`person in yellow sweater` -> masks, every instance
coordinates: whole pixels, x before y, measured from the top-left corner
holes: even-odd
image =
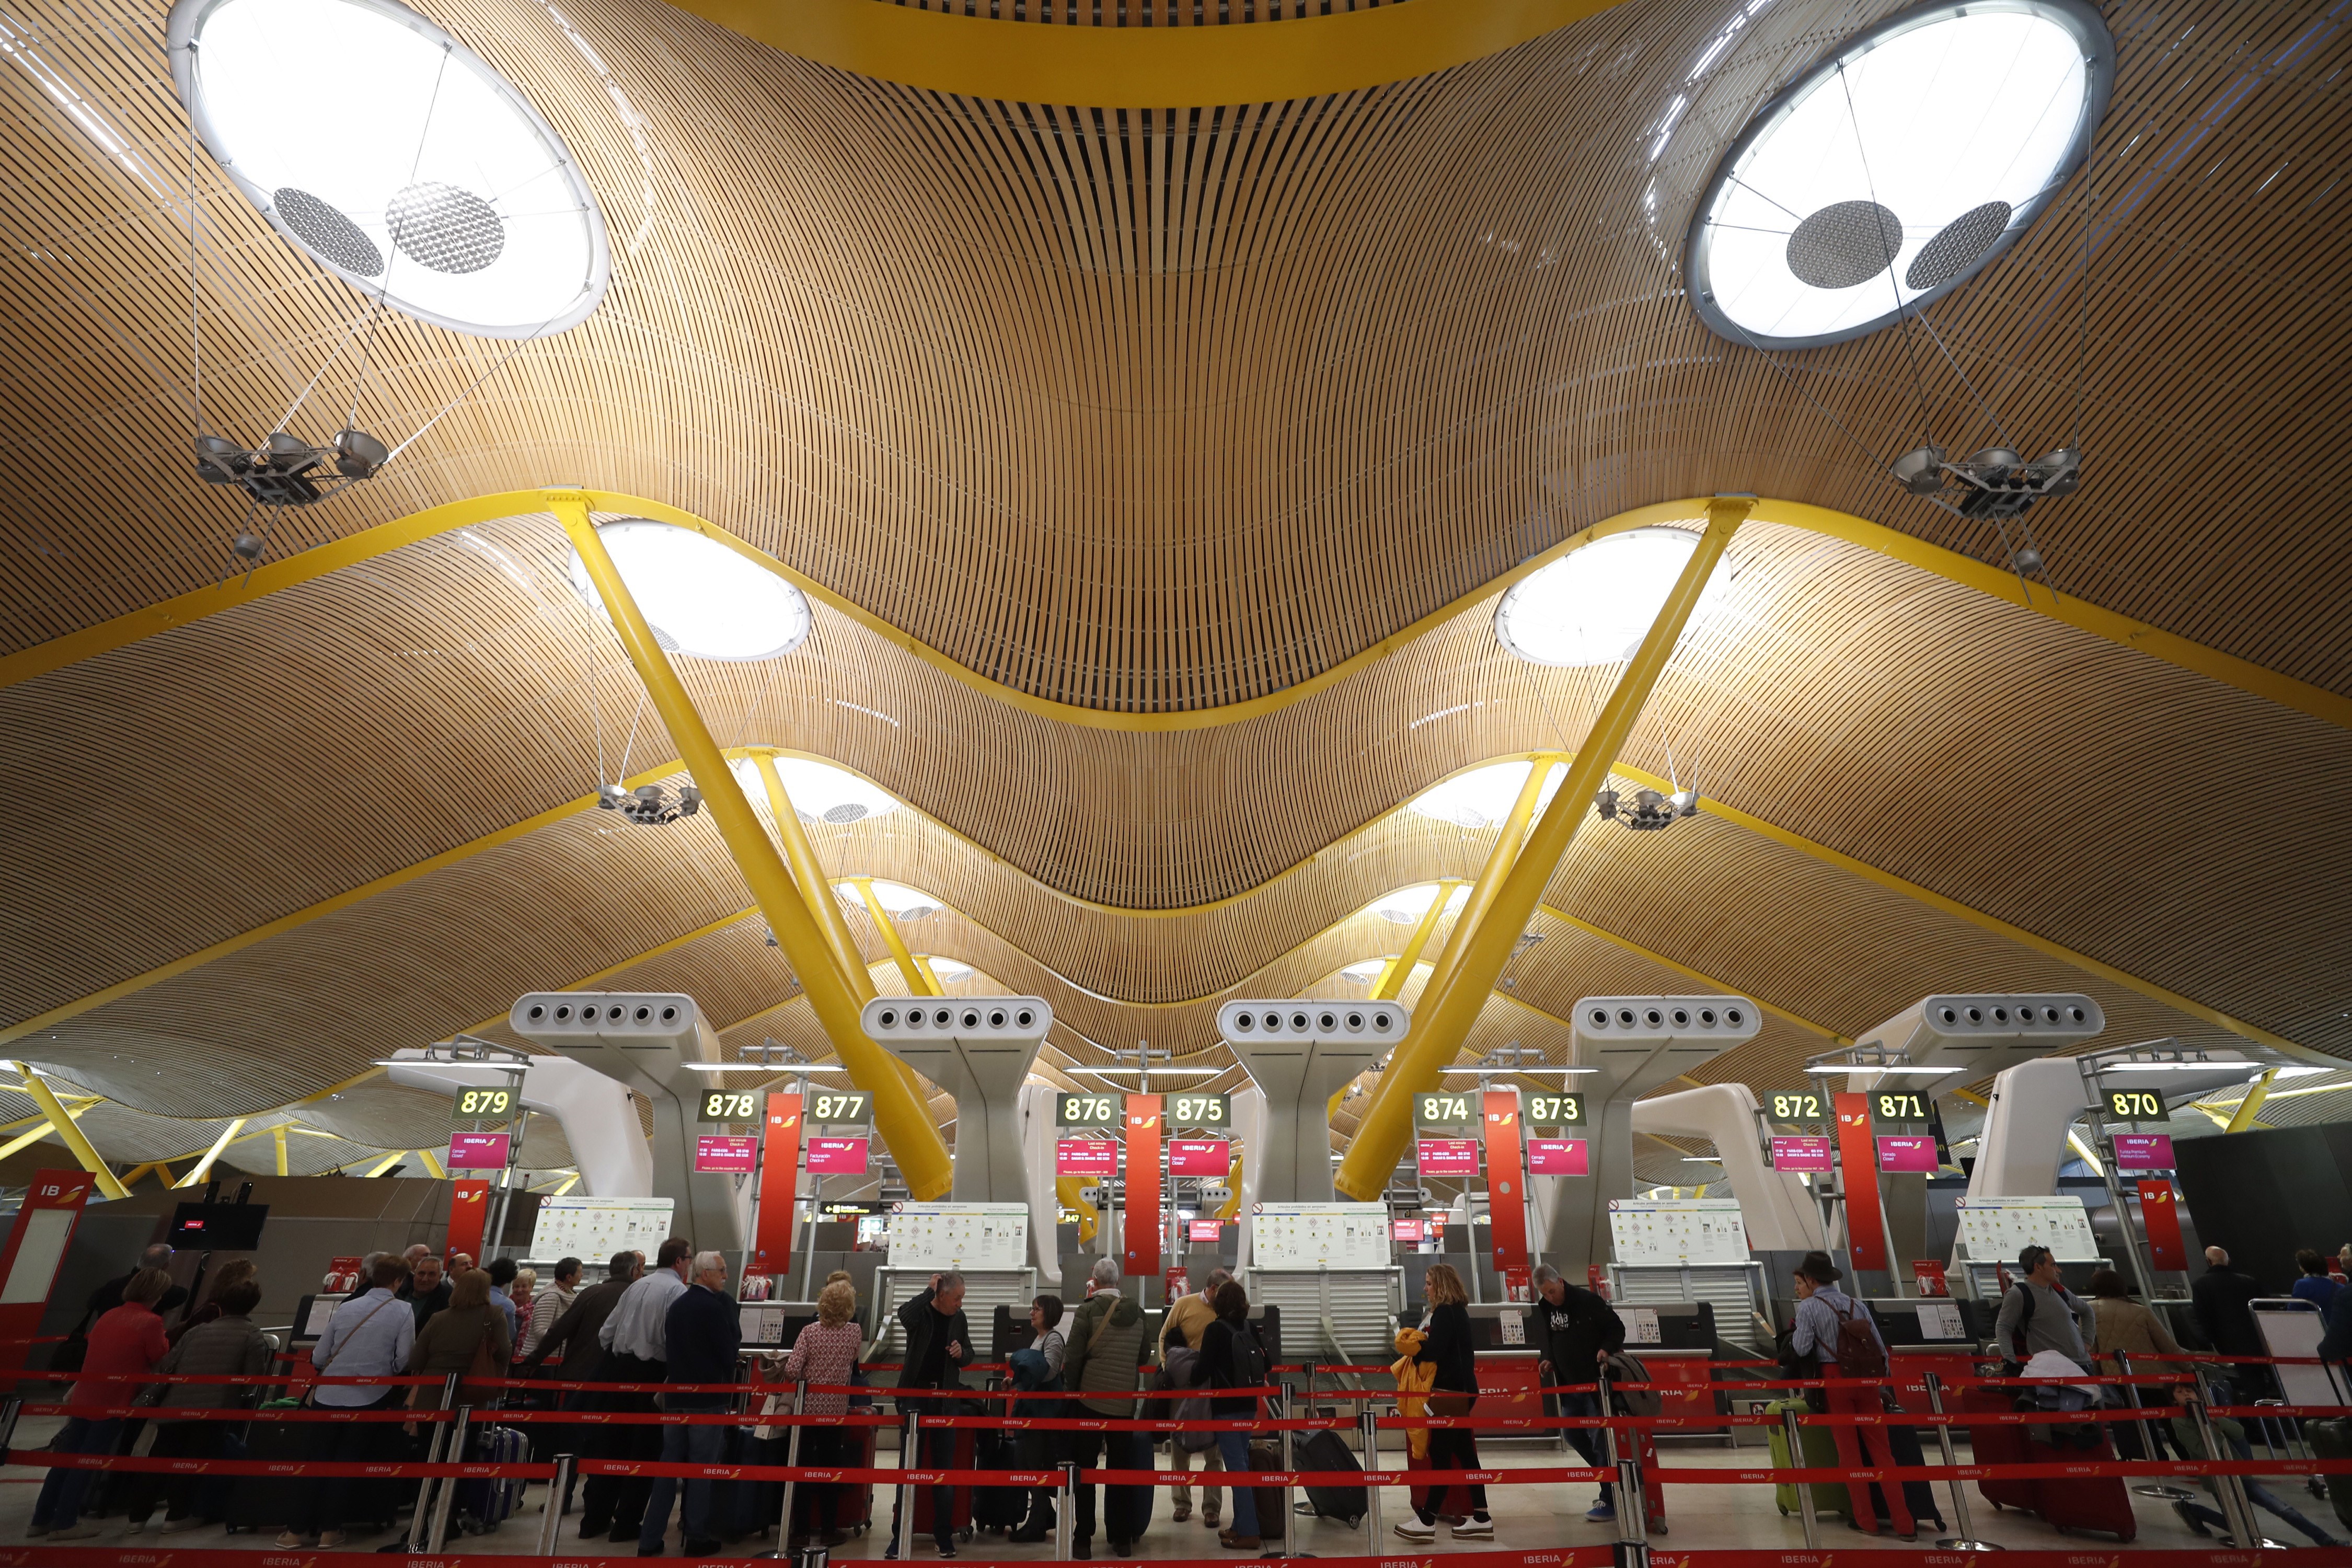
[[[1180,1297],[1166,1311],[1159,1342],[1160,1364],[1164,1367],[1171,1342],[1197,1352],[1209,1325],[1217,1316],[1211,1302],[1216,1290],[1233,1279],[1229,1271],[1221,1268],[1211,1270],[1199,1291]],[[1205,1480],[1208,1471],[1222,1472],[1224,1467],[1220,1450],[1214,1446],[1198,1451],[1204,1478],[1202,1488],[1203,1524],[1216,1530],[1221,1522],[1222,1490]],[[1192,1518],[1192,1488],[1181,1482],[1173,1489],[1172,1521],[1182,1524]],[[1172,1467],[1178,1472],[1190,1472],[1194,1453],[1180,1442],[1171,1442]]]

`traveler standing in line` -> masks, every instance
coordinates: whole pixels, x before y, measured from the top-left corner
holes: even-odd
[[[1828,1384],[1823,1391],[1829,1414],[1885,1414],[1881,1389],[1857,1381],[1885,1376],[1888,1365],[1885,1342],[1866,1308],[1835,1287],[1841,1275],[1826,1252],[1807,1252],[1794,1274],[1794,1290],[1798,1300],[1790,1347],[1800,1358],[1811,1357]],[[1876,1532],[1874,1491],[1882,1500],[1897,1535],[1906,1540],[1916,1539],[1916,1528],[1901,1485],[1849,1481],[1848,1489],[1856,1527]],[[1851,1471],[1870,1465],[1891,1468],[1896,1464],[1890,1439],[1882,1426],[1838,1426],[1833,1428],[1842,1466]],[[2072,1315],[2062,1310],[2038,1314],[2064,1321],[2072,1332]]]
[[[173,1286],[168,1275],[161,1268],[142,1268],[120,1289],[121,1301],[90,1325],[80,1377],[67,1393],[68,1419],[48,1447],[57,1453],[105,1455],[111,1452],[125,1418],[78,1413],[129,1405],[140,1389],[135,1383],[95,1380],[150,1373],[169,1351],[163,1325],[154,1307]],[[100,1533],[96,1523],[80,1521],[79,1510],[95,1473],[86,1469],[50,1468],[38,1493],[26,1537],[65,1541],[89,1539]]]
[[[328,1379],[404,1376],[416,1331],[414,1311],[394,1293],[408,1274],[401,1258],[387,1257],[378,1259],[368,1293],[339,1305],[311,1356],[321,1381],[313,1386],[311,1404],[331,1410],[383,1410],[405,1403],[407,1386],[322,1381]],[[352,1500],[367,1483],[357,1478],[327,1477],[300,1492],[305,1508],[276,1541],[280,1548],[299,1548],[309,1539],[325,1550],[342,1545]],[[320,1463],[368,1463],[387,1458],[398,1439],[398,1426],[390,1422],[328,1423],[318,1427],[316,1458]]]
[[[846,1415],[848,1394],[834,1391],[849,1385],[862,1346],[862,1333],[854,1321],[856,1293],[847,1279],[829,1280],[817,1296],[818,1320],[802,1329],[782,1363],[782,1376],[786,1382],[816,1384],[803,1401],[803,1414],[817,1420],[801,1427],[800,1463],[804,1466],[836,1466],[842,1461],[846,1428],[824,1423]],[[809,1518],[817,1523],[817,1541],[828,1549],[844,1543],[847,1538],[838,1526],[843,1487],[803,1482],[799,1489],[809,1495]]]
[[[269,1372],[274,1357],[274,1343],[249,1321],[261,1298],[261,1289],[249,1268],[245,1275],[215,1287],[210,1300],[218,1315],[184,1334],[156,1370],[161,1374],[260,1376]],[[171,1418],[165,1411],[248,1409],[258,1404],[266,1389],[260,1384],[161,1384],[152,1458],[205,1459],[238,1457],[229,1422]],[[159,1491],[167,1507],[162,1533],[173,1533],[204,1526],[218,1516],[201,1504],[218,1501],[225,1490],[211,1478],[189,1474],[139,1478],[163,1483],[131,1506],[131,1529],[142,1529]]]
[[[1203,1332],[1201,1353],[1211,1390],[1250,1389],[1265,1386],[1270,1361],[1247,1320],[1248,1301],[1244,1287],[1229,1279],[1219,1287],[1213,1303],[1216,1316]],[[1234,1551],[1256,1552],[1263,1544],[1255,1508],[1256,1488],[1236,1483],[1230,1488],[1234,1504],[1231,1529],[1219,1531],[1220,1543]],[[1220,1396],[1213,1392],[1209,1410],[1213,1420],[1255,1420],[1261,1396],[1252,1394]],[[1249,1470],[1247,1432],[1219,1431],[1216,1437],[1228,1477],[1245,1477]]]
[[[550,1286],[536,1292],[531,1298],[518,1353],[528,1361],[557,1321],[576,1302],[583,1263],[577,1257],[566,1257],[555,1263]]]
[[[250,1258],[239,1258],[225,1262],[212,1277],[204,1304],[184,1314],[166,1331],[169,1340],[175,1346],[184,1335],[195,1328],[216,1320],[224,1314],[219,1303],[222,1294],[238,1282],[255,1279],[257,1276],[257,1266]],[[159,1311],[169,1310],[159,1307]]]
[[[126,1286],[141,1272],[152,1268],[167,1272],[174,1250],[167,1245],[156,1244],[143,1249],[133,1270],[105,1281],[94,1289],[85,1302],[85,1318],[90,1323],[124,1302]],[[185,1302],[189,1296],[185,1288],[173,1283],[152,1307],[158,1315],[168,1312]]]
[[[1608,1301],[1590,1289],[1571,1285],[1550,1265],[1540,1265],[1532,1273],[1538,1297],[1528,1311],[1528,1340],[1538,1351],[1539,1384],[1549,1386],[1588,1383],[1611,1353],[1622,1351],[1625,1335],[1622,1322]],[[1565,1428],[1567,1438],[1591,1468],[1604,1468],[1604,1452],[1599,1427]],[[1559,1415],[1569,1417],[1602,1416],[1597,1391],[1554,1396]],[[1599,1500],[1584,1516],[1589,1522],[1604,1522],[1615,1520],[1612,1484],[1601,1481]]]
[[[448,1307],[454,1289],[444,1269],[443,1259],[429,1254],[417,1260],[400,1292],[401,1298],[410,1303],[415,1329],[421,1332],[430,1319]]]
[[[625,1289],[597,1332],[604,1355],[596,1380],[623,1383],[659,1384],[667,1381],[667,1317],[669,1307],[687,1291],[693,1250],[689,1242],[674,1237],[661,1243],[653,1267]],[[607,1539],[615,1542],[639,1541],[652,1483],[650,1477],[635,1475],[625,1478],[590,1478],[583,1507],[591,1517],[612,1519]],[[659,1457],[662,1429],[654,1425],[627,1425],[612,1427],[612,1458],[649,1462]],[[653,1393],[605,1394],[600,1408],[619,1412],[652,1412],[658,1408]],[[618,1480],[612,1491],[595,1486],[598,1479]]]
[[[2193,1316],[2211,1348],[2221,1356],[2263,1357],[2268,1352],[2248,1303],[2263,1293],[2258,1282],[2250,1275],[2232,1267],[2229,1253],[2216,1245],[2204,1249],[2209,1268],[2191,1284]],[[2229,1376],[2245,1398],[2259,1397],[2272,1391],[2266,1367],[2242,1363],[2230,1366]]]
[[[932,1276],[929,1286],[900,1307],[896,1315],[905,1332],[907,1348],[898,1386],[905,1391],[961,1389],[960,1371],[973,1360],[970,1327],[961,1308],[967,1286],[960,1272],[947,1271]],[[939,1557],[952,1558],[957,1554],[952,1529],[954,1489],[939,1485],[931,1489],[933,1533]],[[947,1469],[954,1465],[954,1430],[944,1428],[923,1434],[917,1458],[919,1468]],[[899,1415],[922,1416],[961,1414],[953,1398],[900,1398]],[[885,1558],[897,1558],[912,1521],[900,1520],[894,1505],[891,1536]]]
[[[1197,1353],[1208,1327],[1215,1319],[1213,1298],[1217,1289],[1233,1279],[1229,1271],[1219,1268],[1210,1270],[1199,1292],[1181,1296],[1166,1312],[1159,1341],[1160,1363],[1166,1368],[1171,1341]],[[1219,1528],[1221,1490],[1205,1479],[1207,1472],[1223,1469],[1222,1452],[1214,1444],[1197,1451],[1201,1458],[1203,1524],[1213,1530]],[[1192,1510],[1190,1484],[1180,1482],[1173,1490],[1172,1522],[1187,1522]],[[1171,1443],[1172,1469],[1189,1474],[1195,1451],[1180,1441]]]
[[[1090,1271],[1092,1292],[1076,1313],[1066,1337],[1065,1384],[1086,1396],[1073,1402],[1084,1414],[1124,1420],[1135,1418],[1137,1401],[1131,1396],[1141,1384],[1140,1368],[1150,1352],[1140,1307],[1121,1293],[1122,1266],[1116,1257],[1098,1257]],[[1088,1483],[1075,1488],[1073,1551],[1082,1556],[1089,1553],[1097,1522],[1097,1489]],[[1105,1433],[1072,1432],[1066,1458],[1085,1467],[1095,1467],[1105,1447]],[[1114,1556],[1127,1557],[1131,1542],[1106,1521],[1109,1548]]]
[[[2294,1257],[2301,1273],[2291,1288],[2291,1296],[2310,1302],[2315,1310],[2323,1313],[2342,1285],[2329,1271],[2326,1258],[2315,1249],[2305,1248],[2298,1251]]]
[[[499,1310],[506,1321],[511,1342],[519,1342],[520,1336],[520,1316],[512,1296],[513,1286],[522,1271],[512,1258],[498,1258],[485,1267],[492,1287],[491,1304]]]
[[[448,1307],[434,1316],[414,1338],[406,1369],[411,1374],[446,1377],[453,1373],[463,1378],[471,1373],[503,1378],[511,1361],[511,1342],[504,1315],[497,1311],[490,1277],[484,1269],[469,1269],[456,1277]],[[446,1387],[413,1386],[412,1407],[438,1410],[448,1407]],[[461,1382],[457,1401],[486,1409],[498,1404],[500,1390],[484,1385],[470,1390]]]
[[[1415,1356],[1416,1363],[1436,1368],[1428,1407],[1433,1416],[1467,1416],[1479,1392],[1475,1365],[1475,1343],[1466,1310],[1467,1291],[1458,1274],[1447,1264],[1434,1264],[1424,1276],[1424,1292],[1430,1308],[1424,1342]],[[1474,1433],[1466,1428],[1431,1428],[1428,1458],[1433,1472],[1447,1468],[1468,1470],[1479,1468]],[[1484,1485],[1473,1483],[1468,1489],[1473,1515],[1469,1521],[1451,1527],[1454,1539],[1493,1540],[1494,1531]],[[1420,1543],[1434,1540],[1436,1532],[1435,1510],[1426,1505],[1395,1527],[1399,1535]],[[1428,1495],[1433,1501],[1438,1489],[1433,1483]]]
[[[2102,1268],[2093,1273],[2088,1285],[2094,1300],[2095,1350],[2100,1372],[2120,1374],[2122,1368],[2115,1357],[2118,1351],[2134,1357],[2179,1356],[2185,1354],[2156,1310],[2129,1298],[2123,1277],[2114,1269]],[[2161,1458],[2162,1453],[2142,1453],[2143,1423],[2118,1423],[2108,1428],[2116,1439],[2120,1457],[2126,1459]],[[2138,1374],[2168,1370],[2152,1362],[2134,1366]],[[2165,1428],[2161,1421],[2144,1424],[2147,1435],[2160,1434]]]
[[[1010,1363],[1013,1386],[1026,1393],[1062,1393],[1067,1342],[1058,1328],[1066,1311],[1058,1297],[1048,1294],[1035,1297],[1029,1313],[1032,1343],[1012,1353]],[[1032,1488],[1026,1518],[1008,1537],[1014,1542],[1035,1543],[1050,1539],[1057,1523],[1052,1488]],[[1017,1444],[1021,1468],[1041,1470],[1052,1468],[1061,1448],[1054,1432],[1022,1432]],[[1013,1402],[1010,1414],[1020,1417],[1050,1419],[1063,1416],[1062,1401],[1039,1399]]]
[[[520,1373],[532,1376],[551,1362],[560,1363],[561,1380],[569,1383],[599,1382],[605,1356],[598,1336],[620,1299],[639,1276],[642,1258],[635,1251],[621,1251],[611,1257],[606,1280],[580,1292],[538,1342]],[[607,1534],[612,1525],[612,1505],[620,1485],[618,1477],[593,1476],[583,1482],[584,1505],[578,1538],[592,1539]],[[590,1426],[581,1442],[583,1458],[611,1459],[624,1457],[635,1433],[625,1426]],[[567,1390],[562,1407],[572,1412],[606,1409],[605,1400],[617,1397],[591,1390]],[[540,1423],[534,1433],[534,1458],[544,1458],[558,1430],[576,1430]]]
[[[2023,1364],[2042,1351],[2053,1351],[2090,1371],[2088,1345],[2096,1342],[2095,1310],[2063,1287],[2054,1256],[2047,1247],[2027,1246],[2019,1256],[2020,1276],[2003,1298],[1997,1315],[1995,1340],[2003,1354]]]
[[[689,1386],[668,1390],[661,1397],[666,1413],[706,1415],[726,1412],[733,1403],[732,1392],[694,1391],[691,1385],[736,1384],[740,1342],[739,1308],[728,1291],[728,1268],[722,1253],[707,1250],[693,1257],[691,1284],[672,1300],[666,1314],[664,1340],[667,1383]],[[709,1555],[719,1548],[718,1515],[714,1506],[719,1483],[696,1477],[686,1481],[680,1524],[682,1555]],[[663,1426],[660,1460],[668,1464],[718,1465],[725,1461],[730,1427],[713,1424]],[[666,1475],[654,1478],[638,1539],[638,1556],[662,1555],[671,1505],[679,1489],[677,1478]]]

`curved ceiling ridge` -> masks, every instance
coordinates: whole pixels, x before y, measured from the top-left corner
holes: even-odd
[[[1381,638],[1276,692],[1229,703],[1147,710],[1068,703],[1020,689],[973,668],[733,532],[681,508],[647,498],[592,488],[561,486],[496,493],[433,507],[260,566],[241,580],[227,579],[0,658],[0,690],[371,560],[393,550],[467,526],[541,513],[553,496],[582,496],[600,518],[639,517],[698,532],[790,582],[800,591],[984,697],[1054,722],[1131,732],[1173,732],[1242,723],[1276,712],[1327,690],[1423,639],[1557,560],[1600,539],[1642,528],[1701,524],[1707,497],[1681,498],[1637,507],[1590,524]],[[1778,524],[1842,541],[2345,729],[2352,729],[2352,698],[2042,586],[2036,592],[2009,571],[1847,512],[1803,502],[1757,498],[1748,521]],[[877,0],[846,0],[878,9]]]

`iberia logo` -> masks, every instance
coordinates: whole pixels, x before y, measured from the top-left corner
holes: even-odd
[[[462,1191],[456,1194],[457,1201],[467,1203],[477,1203],[484,1201],[487,1196],[487,1189],[467,1192]]]
[[[1498,1125],[1507,1126],[1516,1121],[1516,1110],[1507,1110],[1489,1114],[1489,1120]]]
[[[800,1119],[797,1111],[771,1118],[772,1122],[782,1127],[790,1128],[797,1124]]]
[[[2152,1188],[2141,1195],[2143,1203],[2170,1204],[2174,1195],[2168,1188]]]
[[[1139,1128],[1149,1128],[1157,1124],[1158,1119],[1156,1114],[1130,1117],[1130,1125]]]

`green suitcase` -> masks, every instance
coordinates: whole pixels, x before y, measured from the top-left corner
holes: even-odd
[[[1827,1426],[1802,1424],[1800,1428],[1804,1454],[1802,1468],[1837,1468],[1840,1465],[1834,1436]],[[1839,1482],[1813,1482],[1813,1506],[1817,1516],[1831,1514],[1842,1516],[1851,1513],[1852,1504],[1847,1486]],[[1786,1468],[1791,1465],[1784,1426],[1767,1426],[1773,1467]],[[1794,1483],[1778,1483],[1775,1488],[1776,1500],[1783,1516],[1798,1511],[1799,1502]],[[1800,1398],[1762,1405],[1762,1413],[1777,1416],[1792,1408],[1802,1417],[1810,1412],[1805,1401]]]

